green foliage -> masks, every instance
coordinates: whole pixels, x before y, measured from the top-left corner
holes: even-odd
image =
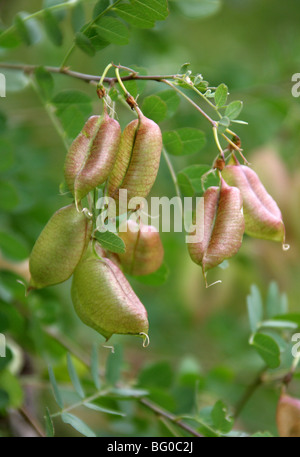
[[[251,288],[251,295],[248,295],[247,300],[248,311],[251,331],[255,334],[256,331],[263,319],[263,307],[262,300],[259,289],[258,290],[257,286],[253,285]]]
[[[236,119],[239,115],[243,107],[243,103],[240,101],[233,101],[227,106],[226,107],[225,112],[225,116],[231,120],[232,120]]]
[[[85,396],[85,394],[80,382],[79,378],[71,358],[70,354],[67,354],[67,362],[69,375],[72,383],[79,397],[84,398]]]
[[[35,76],[40,92],[42,96],[46,101],[50,101],[52,97],[54,88],[54,81],[52,75],[46,70],[42,67],[38,67],[35,71]]]
[[[90,56],[94,56],[96,51],[95,47],[93,44],[92,40],[85,35],[85,34],[81,32],[77,32],[75,36],[75,44],[84,52],[88,55]]]
[[[54,437],[55,432],[52,419],[50,415],[49,409],[47,407],[46,409],[45,420],[46,436],[49,437]]]
[[[189,127],[184,128],[180,128],[175,131],[167,131],[163,133],[163,139],[164,145],[168,153],[174,155],[185,155],[194,154],[204,147],[206,141],[205,138],[205,134],[201,131],[197,129]]]
[[[97,21],[97,25],[94,29],[99,36],[104,39],[111,43],[118,45],[124,45],[128,44],[129,38],[129,33],[127,28],[122,22],[117,19],[110,17],[103,17]]]
[[[278,368],[280,364],[280,350],[275,340],[269,336],[262,333],[258,333],[253,336],[251,343],[265,362],[269,368]]]
[[[11,210],[18,205],[19,201],[19,197],[17,191],[15,187],[11,182],[7,181],[2,181],[0,184],[0,209],[4,211],[8,211]]]
[[[63,127],[66,136],[70,139],[74,139],[80,131],[86,119],[90,114],[92,110],[91,98],[85,93],[78,90],[67,89],[58,93],[52,98],[51,102],[56,109],[56,113]]]
[[[54,396],[57,403],[60,408],[63,408],[64,405],[63,402],[60,391],[59,391],[55,376],[53,370],[51,366],[49,366],[48,369],[49,373],[49,377],[52,387]]]
[[[229,433],[232,428],[233,424],[233,418],[229,416],[227,410],[226,406],[221,400],[217,401],[212,410],[211,415],[215,429],[224,434]]]
[[[210,186],[214,185],[218,185],[218,179],[213,172],[211,174],[211,168],[206,165],[192,165],[180,171],[177,176],[178,183],[182,192],[184,196],[192,196],[196,194],[202,194],[205,187],[207,187],[208,181]]]
[[[226,85],[222,83],[223,84],[219,85],[215,92],[214,96],[216,105],[218,108],[222,107],[226,104],[228,93],[228,89]]]
[[[103,232],[96,231],[95,233],[95,237],[99,243],[100,243],[103,248],[108,249],[112,252],[117,253],[125,253],[126,249],[124,241],[116,234],[107,230]]]
[[[86,2],[45,0],[40,10],[30,14],[19,12],[8,1],[3,11],[0,34],[1,61],[40,64],[38,68],[26,72],[0,68],[6,79],[7,98],[1,98],[0,127],[0,218],[0,262],[11,265],[0,270],[0,330],[7,338],[7,357],[0,359],[0,435],[13,434],[7,425],[9,412],[27,405],[27,383],[34,385],[36,416],[45,417],[46,436],[77,434],[88,436],[163,436],[167,434],[187,435],[177,424],[182,420],[204,436],[241,436],[268,437],[276,435],[275,408],[283,378],[295,369],[291,390],[299,390],[299,369],[293,365],[291,336],[300,329],[300,315],[297,311],[299,270],[295,257],[284,257],[277,245],[264,250],[263,244],[251,244],[249,239],[230,269],[215,272],[217,280],[222,275],[223,285],[204,291],[198,273],[188,262],[178,234],[163,235],[165,262],[158,271],[148,276],[132,278],[138,295],[147,307],[150,321],[151,347],[146,350],[126,339],[122,349],[118,337],[110,343],[114,349],[100,347],[96,334],[80,325],[72,310],[66,285],[24,294],[22,271],[14,269],[23,265],[36,238],[55,209],[71,202],[68,195],[58,195],[65,152],[60,136],[67,145],[77,136],[89,115],[101,111],[94,86],[64,75],[51,73],[44,68],[49,65],[100,76],[106,64],[111,62],[129,65],[138,75],[175,73],[181,61],[190,61],[194,65],[184,64],[170,81],[174,88],[155,81],[134,80],[125,82],[125,87],[137,100],[145,115],[162,124],[164,146],[174,164],[176,179],[183,197],[201,195],[206,188],[218,184],[217,172],[212,172],[211,164],[217,153],[209,125],[187,101],[188,96],[216,121],[222,147],[228,146],[221,134],[236,126],[248,159],[252,162],[251,149],[271,143],[277,147],[286,174],[290,176],[289,202],[283,199],[281,205],[287,219],[287,235],[296,253],[299,229],[296,218],[298,197],[297,176],[292,174],[299,161],[298,101],[291,98],[289,85],[274,90],[277,83],[296,66],[299,43],[297,17],[289,0],[283,13],[280,5],[262,8],[259,2],[241,6],[217,0],[133,0]],[[123,125],[133,117],[121,108],[122,89],[116,84],[106,87],[112,100],[111,110]],[[231,416],[262,366],[264,371],[260,388],[256,390],[236,421]],[[117,253],[124,252],[125,246],[116,234],[95,232],[95,237],[103,247]],[[154,195],[166,192],[175,193],[163,159]],[[289,30],[288,41],[277,42],[275,60],[272,32],[286,23]],[[161,426],[155,411],[143,404],[143,399],[174,416],[174,421],[165,418],[165,428]],[[249,323],[245,322],[246,308],[243,304],[251,282],[255,282],[247,299]],[[245,130],[239,117],[241,110],[249,125]],[[24,369],[32,366],[35,372],[24,376]],[[212,83],[205,81],[199,71],[205,71]],[[266,36],[263,55],[260,40]],[[32,87],[37,89],[40,98],[33,96]],[[245,27],[245,18],[256,27]],[[47,394],[52,390],[56,405]],[[266,278],[275,278],[268,288]],[[259,265],[252,254],[258,251]],[[121,70],[122,77],[133,72]]]
[[[50,9],[45,9],[44,12],[43,16],[45,28],[47,34],[49,38],[53,43],[53,44],[57,46],[61,46],[63,42],[63,36],[57,19]]]
[[[68,413],[62,413],[61,417],[63,422],[70,425],[76,430],[83,435],[87,437],[96,437],[95,433],[80,419],[72,414]]]
[[[161,122],[166,116],[167,112],[167,105],[159,96],[155,95],[152,95],[145,98],[142,106],[142,110],[145,116],[151,119],[157,123]]]

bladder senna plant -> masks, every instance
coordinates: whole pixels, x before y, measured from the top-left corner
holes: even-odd
[[[78,212],[74,204],[59,209],[51,218],[39,236],[34,246],[29,259],[29,266],[31,277],[29,285],[29,289],[38,289],[63,282],[72,275],[84,252],[92,231],[92,225],[83,212]]]
[[[108,340],[114,334],[118,334],[139,335],[145,337],[148,333],[148,325],[147,311],[134,292],[132,288],[122,272],[115,263],[108,258],[100,258],[94,253],[90,247],[86,254],[75,270],[73,280],[71,293],[75,311],[83,322],[97,331]]]
[[[123,239],[126,247],[126,252],[119,255],[122,267],[125,272],[132,275],[145,275],[150,274],[159,269],[163,261],[164,251],[159,233],[154,226],[145,225],[131,220],[129,220],[120,227],[119,237]]]

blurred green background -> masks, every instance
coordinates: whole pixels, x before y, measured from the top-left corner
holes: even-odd
[[[291,312],[299,311],[300,185],[300,101],[291,94],[293,74],[300,71],[300,8],[295,1],[242,0],[225,0],[216,14],[202,18],[188,18],[171,0],[169,18],[149,30],[132,28],[130,42],[127,46],[109,46],[92,58],[76,48],[68,63],[74,70],[99,75],[109,62],[145,67],[149,74],[176,74],[183,63],[190,62],[192,71],[200,74],[215,87],[223,82],[229,87],[230,100],[240,99],[245,103],[240,117],[250,125],[237,125],[235,130],[241,138],[245,155],[254,167],[268,190],[278,203],[284,216],[290,250],[284,253],[279,244],[245,237],[241,251],[230,261],[227,269],[216,269],[209,274],[209,283],[222,278],[222,284],[206,289],[200,270],[189,258],[182,234],[162,234],[165,251],[165,260],[170,272],[166,283],[157,287],[144,285],[131,279],[132,286],[149,312],[151,346],[144,350],[137,338],[114,336],[112,343],[122,343],[124,352],[123,376],[130,381],[148,364],[163,363],[162,373],[166,370],[165,383],[156,387],[154,380],[152,398],[160,404],[178,414],[187,413],[192,409],[195,396],[195,384],[178,382],[188,365],[197,380],[198,400],[201,407],[211,405],[220,398],[233,407],[250,381],[263,366],[259,356],[247,345],[250,332],[247,315],[246,298],[253,283],[257,285],[265,298],[271,281],[277,282],[280,291],[287,294]],[[9,91],[10,81],[8,75],[7,96],[0,99],[0,170],[4,180],[14,188],[7,201],[3,190],[0,202],[0,247],[5,257],[20,261],[28,256],[36,238],[54,211],[70,201],[59,193],[59,186],[62,181],[65,148],[39,98],[29,85],[18,91]],[[65,352],[42,333],[42,325],[56,327],[79,347],[89,353],[93,342],[104,342],[101,337],[81,323],[75,315],[70,298],[70,281],[34,294],[25,300],[23,286],[15,283],[15,276],[3,270],[0,274],[0,314],[10,322],[9,335],[27,355],[28,372],[44,382],[47,378],[45,361],[53,363],[59,381],[66,382]],[[276,384],[267,384],[259,389],[248,403],[238,421],[237,428],[250,433],[267,430],[276,434],[275,413],[279,389]],[[63,23],[64,39],[62,48],[55,47],[44,34],[38,44],[0,51],[0,61],[59,66],[72,41],[70,21],[66,18]],[[187,126],[199,128],[207,133],[207,145],[198,154],[172,158],[176,171],[194,163],[211,164],[217,152],[209,124],[183,99],[176,116],[161,123],[162,131]],[[125,403],[131,421],[88,418],[101,435],[125,435],[162,434],[167,432],[149,418],[142,408],[136,417],[136,406]],[[6,26],[10,25],[16,13],[23,10],[33,12],[42,8],[42,1],[12,1],[0,3],[1,22]],[[55,93],[67,88],[83,90],[93,98],[93,112],[98,113],[100,109],[94,87],[63,75],[54,75]],[[174,196],[175,191],[164,159],[152,194]],[[48,388],[35,392],[38,415],[42,416],[45,405],[54,406]],[[119,104],[118,115],[123,128],[133,116]],[[148,83],[145,95],[161,90],[158,83]],[[151,370],[148,376],[144,375],[142,385],[151,387]],[[299,384],[295,379],[290,391],[299,396]],[[109,350],[101,348],[100,358],[103,365]],[[87,18],[95,3],[85,1]],[[71,434],[70,429],[58,425],[61,434]]]

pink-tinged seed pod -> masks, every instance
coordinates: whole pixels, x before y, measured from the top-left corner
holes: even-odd
[[[211,187],[207,189],[204,195],[204,205],[200,202],[196,210],[193,224],[203,224],[202,230],[195,230],[191,235],[195,236],[195,242],[188,243],[188,249],[192,260],[197,264],[202,266],[204,277],[206,271],[217,266],[227,259],[235,255],[240,249],[242,242],[244,230],[244,221],[242,209],[242,199],[240,191],[235,187],[228,186],[222,178],[221,181],[221,187]]]
[[[125,272],[132,275],[147,275],[152,273],[159,269],[163,261],[164,251],[159,233],[154,226],[139,224],[135,221],[129,220],[121,225],[119,235],[124,241],[126,248],[126,252],[122,254],[118,254],[124,271]]]
[[[78,212],[74,204],[59,209],[51,218],[41,233],[34,246],[29,259],[29,266],[31,277],[29,285],[29,289],[37,289],[60,283],[66,280],[72,275],[84,252],[91,235],[92,229],[92,224],[82,212]]]
[[[139,335],[147,338],[149,323],[148,325],[147,311],[134,292],[121,270],[108,258],[99,259],[89,250],[77,267],[74,273],[71,293],[75,311],[84,323],[97,331],[108,340],[114,334]]]
[[[139,112],[139,118],[133,121],[127,125],[123,132],[117,157],[115,164],[109,179],[109,184],[108,188],[109,196],[118,200],[118,193],[119,189],[126,189],[128,200],[134,197],[147,197],[155,181],[159,167],[162,147],[162,137],[160,128],[156,123],[149,119]]]
[[[245,231],[249,236],[276,241],[285,242],[285,227],[282,218],[281,212],[276,203],[268,193],[255,172],[247,166],[241,165],[227,165],[222,172],[223,177],[229,185],[238,187],[241,192],[243,200],[243,207],[245,222]]]
[[[277,408],[276,417],[277,426],[278,432],[280,437],[300,437],[300,400],[285,394],[282,394],[279,400]]]
[[[121,137],[121,129],[119,123],[115,120],[109,117],[106,110],[102,116],[91,116],[86,123],[82,130],[73,142],[66,157],[65,164],[65,179],[68,186],[75,198],[77,203],[92,190],[103,183],[107,180],[112,169],[117,155]]]

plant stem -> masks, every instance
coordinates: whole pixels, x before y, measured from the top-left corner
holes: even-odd
[[[176,416],[162,409],[154,403],[150,402],[142,397],[139,402],[160,416],[164,417],[172,422],[189,433],[194,436],[201,437],[199,433],[187,424],[180,420],[177,420]],[[77,358],[88,368],[90,368],[90,362],[87,357],[80,354],[74,347],[72,343],[66,341],[65,338],[60,335],[55,334],[48,329],[44,329],[44,331],[58,342]],[[82,406],[85,402],[90,402],[101,396],[102,396],[109,392],[101,390],[103,391],[97,391],[96,393],[82,401],[68,407],[62,411],[53,414],[51,417],[55,417],[61,415],[62,412],[66,412],[76,407]],[[99,373],[99,375],[103,376],[103,373]]]
[[[223,157],[224,159],[224,153],[219,141],[217,127],[213,127],[213,131],[214,137],[216,144],[222,158]]]
[[[118,82],[125,95],[126,96],[130,95],[129,94],[120,76],[119,68],[118,67],[115,69],[117,80]]]
[[[241,413],[245,406],[248,402],[256,390],[263,384],[263,380],[262,378],[267,368],[263,368],[255,378],[251,384],[249,385],[241,398],[237,404],[234,416],[235,419],[239,418],[238,417]]]
[[[77,1],[72,1],[74,2],[70,2],[60,3],[49,7],[46,9],[52,12],[61,9],[68,8],[72,8],[76,5]],[[22,17],[23,22],[30,21],[28,20],[34,19],[44,14],[44,9],[37,11],[23,18]],[[13,31],[14,31],[16,26],[13,24],[1,33],[1,38],[7,35]]]
[[[159,416],[165,418],[174,424],[196,437],[204,437],[200,433],[190,426],[176,417],[176,416],[169,412],[161,408],[157,405],[148,400],[148,399],[143,398],[139,400],[139,402],[146,407],[151,410]]]
[[[192,89],[208,104],[211,108],[215,110],[219,117],[222,118],[222,115],[220,114],[218,109],[216,105],[215,105],[200,91],[193,85],[191,85],[191,89]]]
[[[162,149],[162,153],[166,162],[167,165],[176,191],[176,195],[181,199],[181,192],[178,183],[177,179],[176,174],[171,161],[164,147]]]
[[[217,122],[215,121],[204,111],[189,97],[182,91],[172,83],[166,79],[164,79],[160,80],[169,86],[174,90],[180,94],[182,96],[200,112],[205,118],[209,121],[213,128],[217,128]]]
[[[88,397],[87,397],[80,401],[68,407],[67,407],[60,411],[51,415],[52,418],[57,417],[78,407],[82,406],[86,403],[89,403],[93,401],[102,396],[104,396],[109,393],[109,390],[101,390],[103,391],[98,391],[94,394]]]
[[[44,101],[39,89],[32,77],[31,82],[31,84],[33,88],[39,97],[56,131],[62,140],[63,143],[67,151],[69,147],[69,146],[66,139],[65,133],[59,121],[55,115],[53,111],[53,107],[54,106],[49,103]]]
[[[178,75],[140,75],[134,73],[121,77],[105,77],[102,81],[111,85],[117,82],[121,82],[135,80],[154,81],[161,82],[171,87],[171,88],[182,96],[191,104],[209,121],[212,126],[217,128],[217,123],[198,106],[195,102],[176,86],[169,81],[171,80],[175,80]],[[45,66],[45,70],[51,73],[61,74],[85,81],[92,84],[96,84],[100,81],[101,77],[96,75],[91,75],[82,73],[59,67]],[[20,70],[26,73],[33,73],[38,66],[36,65],[13,64],[9,63],[0,63],[0,68],[3,68],[15,70]],[[118,65],[117,69],[121,67]]]
[[[40,437],[45,437],[45,434],[40,425],[31,415],[27,410],[25,407],[20,407],[18,411],[22,416],[31,426],[36,432]]]
[[[44,66],[45,70],[51,73],[64,75],[78,79],[82,80],[89,83],[97,83],[102,77],[98,75],[94,75],[73,71],[67,68],[63,68],[52,66]],[[176,79],[176,75],[139,75],[134,72],[132,74],[121,77],[122,81],[138,80],[153,81],[162,82],[160,81],[171,79],[169,80]],[[29,74],[34,72],[40,65],[15,64],[6,62],[0,62],[0,68],[7,69],[16,70],[20,70],[24,72]],[[105,77],[103,82],[111,84],[118,82],[118,79],[115,77]]]
[[[117,1],[110,5],[97,16],[90,22],[86,25],[86,26],[82,31],[82,33],[86,32],[89,28],[93,26],[98,20],[108,12],[118,5],[122,0],[117,0]],[[73,43],[69,49],[63,60],[62,65],[61,63],[61,68],[64,68],[66,65],[69,58],[73,52],[75,48],[75,44]]]
[[[113,65],[110,62],[110,65],[109,63],[105,69],[104,69],[103,73],[99,82],[99,86],[101,87],[103,83],[106,76],[106,75],[110,69],[110,67],[111,69]]]

